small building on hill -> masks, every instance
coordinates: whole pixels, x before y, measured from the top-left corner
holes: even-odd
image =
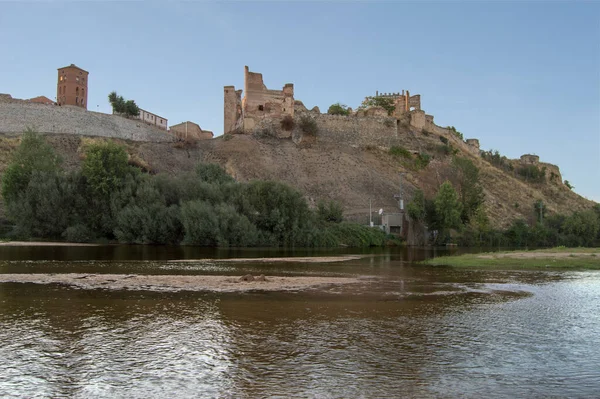
[[[170,127],[169,132],[170,133],[179,138],[185,140],[189,139],[196,140],[204,140],[213,138],[213,132],[201,129],[201,128],[198,124],[188,121],[177,124]]]
[[[168,129],[167,119],[156,114],[151,113],[145,110],[140,108],[140,112],[138,116],[133,119],[138,119],[148,124],[153,125],[161,129],[166,130]]]

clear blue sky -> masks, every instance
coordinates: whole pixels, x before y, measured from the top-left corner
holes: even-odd
[[[318,105],[323,112],[335,101],[357,107],[365,96],[378,91],[399,91],[406,89],[422,95],[422,108],[434,116],[437,125],[454,125],[468,137],[479,138],[483,149],[495,149],[513,159],[527,152],[539,155],[542,161],[559,165],[564,179],[569,180],[582,195],[600,202],[600,3],[591,1],[547,2],[337,2],[65,2],[0,2],[0,91],[22,99],[42,95],[55,99],[56,69],[73,63],[89,71],[89,109],[111,112],[106,97],[111,90],[136,101],[140,107],[168,118],[170,125],[191,119],[219,136],[223,128],[223,86],[232,84],[243,89],[243,66],[263,74],[267,87],[277,89],[289,82],[295,84],[295,97],[310,107]]]

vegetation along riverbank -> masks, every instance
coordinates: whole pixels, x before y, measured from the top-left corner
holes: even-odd
[[[8,219],[12,224],[6,238],[19,239],[64,240],[70,242],[112,242],[146,244],[180,244],[218,247],[244,247],[253,246],[276,247],[332,247],[341,246],[360,247],[385,245],[390,239],[379,229],[344,221],[342,206],[334,201],[320,202],[310,208],[307,199],[297,190],[280,182],[256,180],[246,183],[238,182],[217,165],[199,163],[195,171],[174,176],[148,173],[126,152],[125,148],[109,141],[89,144],[81,154],[83,161],[81,169],[69,172],[64,169],[60,158],[40,135],[30,131],[25,133],[11,163],[2,176],[2,195]]]
[[[429,259],[420,263],[424,264],[437,266],[470,267],[476,268],[480,267],[517,268],[554,268],[559,269],[563,268],[584,269],[600,269],[600,248],[571,248],[559,247],[555,248],[527,251],[515,251],[473,254],[466,254],[454,256],[446,256]]]

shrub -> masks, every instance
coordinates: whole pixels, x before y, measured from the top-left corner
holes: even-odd
[[[423,135],[427,137],[430,136],[431,133],[428,131],[424,129],[422,129],[421,132]]]
[[[234,182],[234,179],[229,175],[228,175],[222,167],[216,164],[201,163],[197,165],[195,171],[197,176],[201,181],[209,183],[215,183],[220,184]]]
[[[542,167],[541,169],[535,165],[527,165],[521,167],[517,169],[517,174],[529,181],[537,183],[541,183],[545,182],[546,178],[546,167]]]
[[[568,180],[565,180],[564,182],[565,186],[566,186],[571,190],[575,187],[571,185]]]
[[[295,126],[295,122],[292,116],[288,115],[287,115],[281,120],[280,125],[281,123],[281,128],[286,131],[291,131],[293,130]]]
[[[463,135],[461,132],[457,131],[457,129],[453,126],[448,126],[447,129],[451,131],[451,133],[458,137],[460,140],[464,140]]]
[[[415,167],[418,169],[422,169],[428,166],[429,163],[431,158],[429,154],[423,153],[419,153],[416,158],[415,161]]]
[[[318,127],[316,122],[314,119],[307,115],[302,115],[300,118],[299,122],[299,126],[302,131],[308,135],[312,136],[316,136],[318,132]]]
[[[92,231],[86,225],[82,224],[75,224],[77,225],[69,226],[62,234],[62,236],[66,241],[80,243],[93,241],[95,237]]]
[[[448,141],[449,142],[447,138],[442,136],[439,136],[440,141],[445,145],[448,145]]]
[[[394,99],[387,97],[383,97],[378,96],[374,97],[369,97],[364,100],[359,108],[376,107],[382,107],[387,111],[388,115],[392,115],[395,109]]]
[[[329,108],[327,112],[328,114],[333,115],[339,115],[348,116],[350,113],[349,107],[345,105],[338,102],[339,103],[332,104]]]
[[[317,206],[317,216],[321,221],[326,222],[339,223],[343,221],[343,206],[339,202],[333,201],[325,202],[320,200]]]
[[[411,152],[404,148],[399,146],[391,146],[389,152],[390,154],[395,156],[399,156],[405,158],[412,158],[412,156]]]

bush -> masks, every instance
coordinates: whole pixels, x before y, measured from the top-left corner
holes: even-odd
[[[281,127],[284,131],[291,131],[293,130],[295,126],[295,122],[292,116],[288,115],[286,115],[281,121],[280,123]]]
[[[94,235],[92,231],[86,225],[82,224],[77,224],[69,227],[62,233],[62,236],[66,241],[79,243],[90,242],[94,240]]]
[[[573,190],[574,186],[571,185],[568,180],[565,180],[564,182],[565,186],[571,190]]]
[[[317,206],[317,215],[320,221],[326,222],[339,223],[343,221],[343,206],[339,202],[333,201],[325,202],[320,200]]]
[[[333,115],[340,115],[347,116],[351,113],[347,105],[341,104],[339,102],[330,106],[327,112],[328,114]]]
[[[300,118],[299,122],[299,126],[302,132],[303,132],[310,136],[316,136],[318,132],[318,127],[316,122],[314,119],[307,115],[302,115]]]
[[[449,142],[447,138],[442,136],[439,136],[440,141],[445,145],[448,145]]]
[[[215,164],[206,164],[202,163],[197,165],[195,171],[198,178],[203,182],[221,184],[226,183],[230,183],[235,181],[231,176],[227,174],[223,168],[219,165]]]
[[[395,106],[394,99],[389,97],[383,97],[378,96],[374,97],[369,97],[365,99],[359,107],[363,109],[369,107],[382,107],[387,111],[388,115],[392,115],[395,110]]]
[[[423,153],[419,153],[416,158],[415,161],[415,167],[418,169],[423,169],[427,167],[429,163],[431,158],[429,154]]]
[[[60,157],[56,155],[53,148],[46,142],[45,138],[32,130],[28,129],[23,135],[20,144],[13,155],[10,163],[2,176],[2,195],[6,203],[14,201],[27,187],[34,171],[54,174],[60,172],[62,161]]]
[[[448,126],[447,129],[453,134],[461,140],[464,140],[463,135],[461,132],[457,131],[457,129],[453,126]]]
[[[526,180],[536,183],[541,183],[545,182],[546,178],[546,167],[542,167],[541,169],[535,165],[527,165],[521,167],[517,169],[517,174]]]
[[[390,148],[389,153],[394,156],[397,156],[405,158],[412,158],[412,156],[411,152],[404,148],[399,146],[393,146],[391,147]]]

